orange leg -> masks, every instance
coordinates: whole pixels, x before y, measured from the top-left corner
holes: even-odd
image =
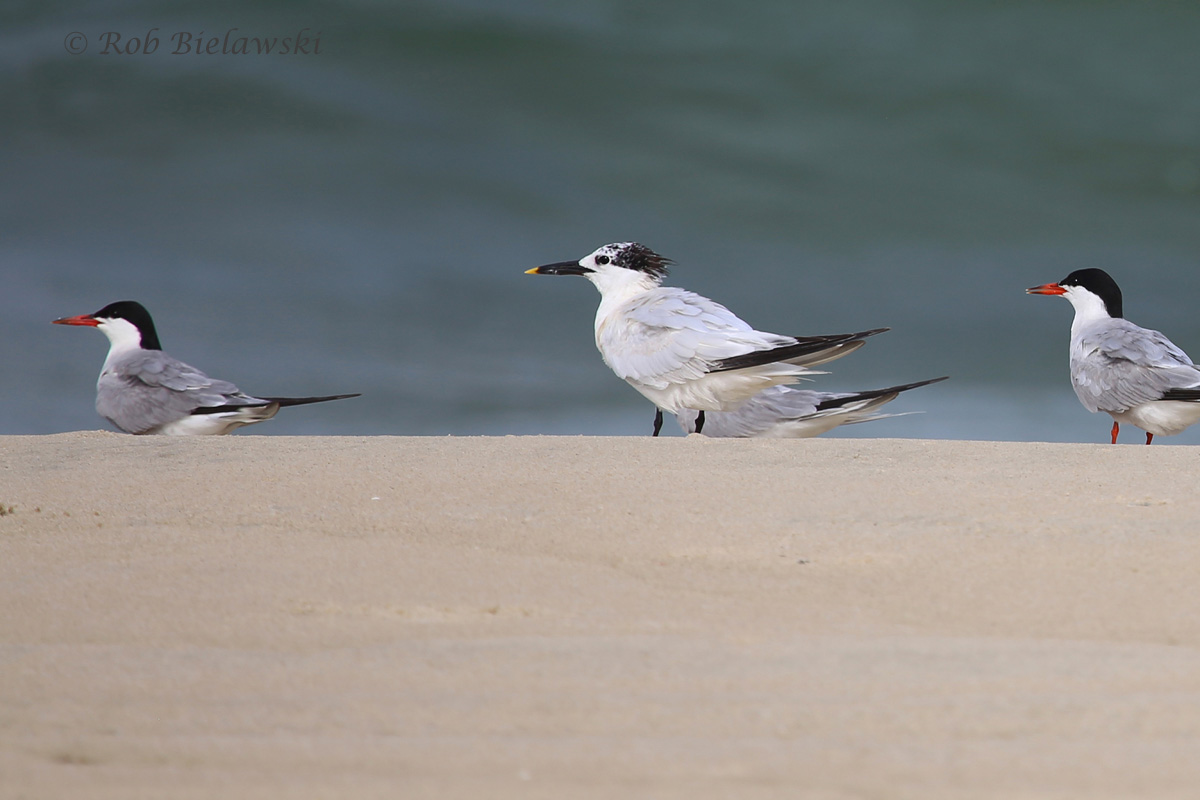
[[[1115,421],[1114,422],[1111,432],[1111,443],[1116,445],[1118,435],[1119,427],[1119,423]]]
[[[1146,440],[1145,444],[1150,445],[1153,439],[1153,434],[1147,431],[1146,436]]]

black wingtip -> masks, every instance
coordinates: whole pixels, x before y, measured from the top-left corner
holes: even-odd
[[[267,397],[259,398],[274,403],[278,403],[281,408],[350,398],[361,396],[361,393],[339,394],[338,395],[296,398],[286,397]]]
[[[845,397],[832,399],[824,401],[817,406],[818,410],[840,407],[849,403],[864,400],[868,400],[890,394],[898,394],[911,389],[917,388],[947,380],[949,375],[936,378],[874,390],[859,392]]]
[[[758,350],[714,362],[709,372],[721,372],[747,368],[767,364],[792,360],[840,345],[846,345],[889,330],[889,328],[879,328],[854,333],[801,337],[794,337],[797,343],[766,350]]]
[[[1176,388],[1167,390],[1160,399],[1188,402],[1200,402],[1200,387],[1195,388]]]

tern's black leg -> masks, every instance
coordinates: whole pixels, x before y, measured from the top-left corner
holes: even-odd
[[[655,437],[659,436],[660,431],[663,424],[663,415],[661,409],[656,408],[653,430],[653,436]]]
[[[705,423],[705,413],[703,410],[699,410],[697,416],[695,429],[695,433],[699,434],[701,433]]]

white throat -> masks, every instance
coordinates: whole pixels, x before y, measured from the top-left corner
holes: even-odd
[[[105,371],[114,360],[131,352],[142,348],[140,330],[128,320],[118,318],[99,321],[98,329],[106,335],[110,342],[110,348],[104,366]]]
[[[616,267],[598,269],[585,275],[595,285],[601,295],[601,299],[596,318],[596,328],[599,329],[603,321],[617,308],[623,305],[631,299],[654,289],[660,285],[660,280],[644,272]]]
[[[1072,337],[1076,336],[1081,329],[1095,322],[1112,319],[1102,299],[1095,293],[1077,286],[1068,287],[1064,296],[1074,307],[1075,314],[1071,329]]]

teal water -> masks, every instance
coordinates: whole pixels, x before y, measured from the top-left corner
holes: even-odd
[[[0,11],[0,326],[6,375],[0,393],[0,433],[43,433],[99,427],[91,395],[107,343],[96,332],[49,326],[51,318],[93,311],[116,299],[140,299],[154,314],[167,351],[251,392],[299,395],[361,390],[365,397],[334,407],[294,410],[253,432],[375,434],[646,433],[653,409],[602,365],[590,336],[597,295],[586,281],[522,275],[529,266],[581,256],[608,241],[639,240],[679,262],[670,281],[718,299],[757,326],[782,333],[815,334],[891,326],[858,354],[831,364],[819,387],[861,389],[949,374],[953,380],[906,395],[889,409],[925,413],[843,430],[839,435],[1104,442],[1108,422],[1080,408],[1065,378],[1070,306],[1022,291],[1086,265],[1104,267],[1124,286],[1128,316],[1200,354],[1200,6],[1180,3],[762,2],[756,4],[592,2],[281,3],[257,2],[15,3]],[[173,54],[176,33],[223,37],[320,36],[319,55]],[[105,34],[118,33],[125,44],[155,28],[161,45],[151,54],[100,54]],[[87,36],[88,52],[67,53],[71,33]],[[1166,441],[1199,443],[1195,430]]]

